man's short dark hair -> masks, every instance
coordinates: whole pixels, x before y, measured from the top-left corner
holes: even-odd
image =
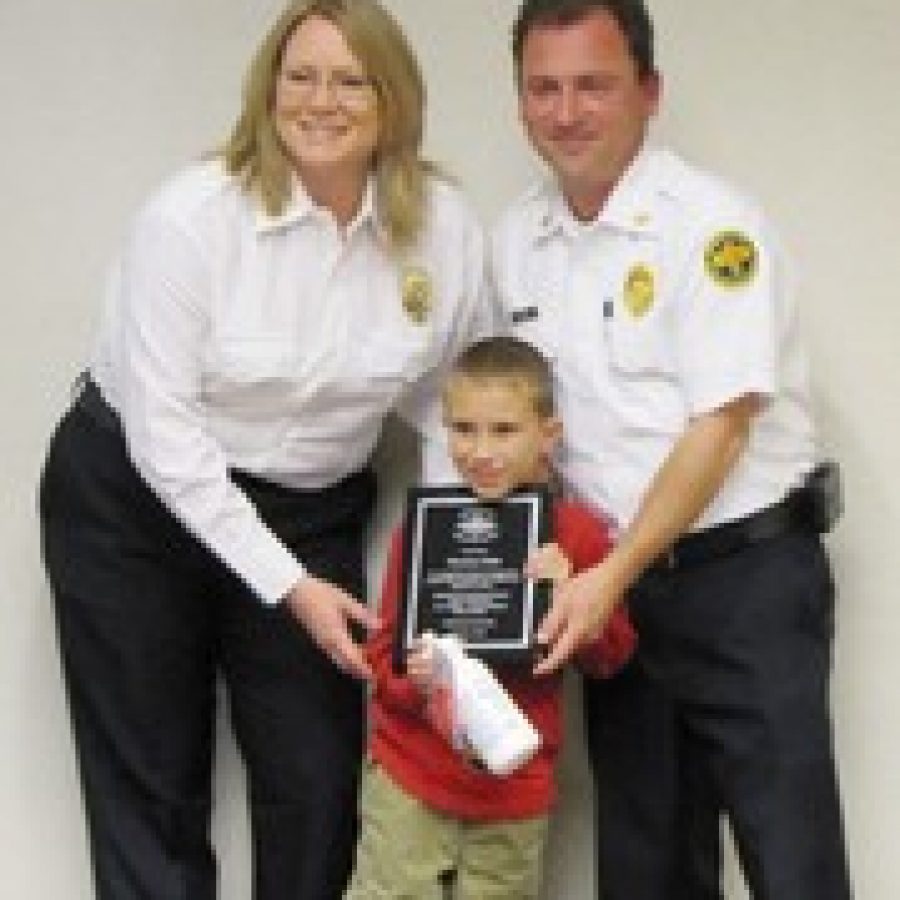
[[[454,365],[450,376],[459,375],[476,379],[499,379],[524,382],[530,390],[537,414],[542,417],[549,417],[555,414],[552,371],[549,362],[534,346],[520,339],[510,336],[494,336],[477,341],[461,353]]]
[[[637,66],[639,78],[645,78],[655,73],[653,27],[649,12],[644,0],[524,0],[514,24],[512,47],[517,79],[520,75],[524,41],[529,33],[536,28],[551,26],[565,26],[576,22],[595,11],[607,12],[616,21],[624,36],[631,55]]]

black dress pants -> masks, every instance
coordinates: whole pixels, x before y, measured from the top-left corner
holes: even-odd
[[[612,679],[584,678],[583,689],[586,738],[595,787],[597,880],[599,900],[723,900],[719,801],[703,768],[702,760],[686,752],[674,703],[658,684],[647,676],[638,657]]]
[[[852,897],[835,769],[829,711],[829,680],[834,621],[834,589],[827,559],[817,534],[795,530],[749,545],[739,551],[674,570],[649,572],[632,593],[631,609],[641,640],[640,659],[645,673],[672,704],[681,760],[689,760],[689,777],[710,784],[720,805],[730,818],[742,866],[754,900],[848,900]],[[626,889],[621,895],[636,900],[651,895]],[[643,848],[651,860],[659,848]]]
[[[97,895],[102,900],[212,900],[216,894],[216,869],[209,839],[215,681],[219,672],[224,679],[235,733],[247,770],[253,841],[254,897],[258,900],[337,900],[351,871],[356,831],[356,799],[364,734],[363,686],[334,668],[282,606],[267,607],[169,514],[133,468],[114,417],[90,384],[54,434],[43,476],[40,497],[44,557],[55,601],[60,644],[86,805]],[[363,597],[363,529],[371,511],[375,485],[366,472],[320,492],[294,492],[242,475],[233,475],[275,533],[304,560],[310,571]]]

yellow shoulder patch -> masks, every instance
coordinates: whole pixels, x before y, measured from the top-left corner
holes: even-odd
[[[623,298],[625,307],[633,317],[639,318],[645,315],[655,303],[656,289],[654,272],[649,266],[643,263],[637,263],[631,267],[626,276],[623,287]]]
[[[735,230],[728,230],[717,233],[707,244],[704,255],[705,268],[708,275],[719,285],[726,288],[741,288],[752,282],[756,275],[758,266],[758,251],[755,243],[742,232]]]

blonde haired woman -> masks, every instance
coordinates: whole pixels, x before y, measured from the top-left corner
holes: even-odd
[[[434,176],[419,157],[425,93],[417,64],[395,21],[373,0],[304,0],[288,6],[263,42],[249,71],[242,114],[220,153],[177,174],[140,211],[110,280],[106,314],[82,390],[53,437],[41,486],[43,536],[87,805],[98,898],[214,898],[215,866],[208,837],[215,675],[221,671],[248,775],[254,843],[255,897],[264,900],[340,897],[350,869],[363,727],[363,681],[368,671],[351,626],[373,624],[363,604],[362,536],[374,495],[368,461],[385,415],[395,408],[428,437],[435,382],[478,329],[483,265],[480,231],[454,189]]]

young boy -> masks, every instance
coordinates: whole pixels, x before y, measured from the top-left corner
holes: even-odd
[[[493,776],[465,759],[428,721],[427,700],[431,682],[431,662],[424,649],[411,652],[403,677],[392,671],[392,651],[404,565],[402,529],[394,535],[381,600],[381,628],[370,640],[369,657],[375,674],[371,710],[370,761],[362,792],[362,829],[353,879],[346,900],[442,897],[442,876],[455,872],[455,896],[467,900],[524,900],[538,895],[549,811],[555,798],[554,768],[562,731],[560,678],[534,678],[526,671],[499,671],[497,676],[541,735],[541,748],[533,758],[507,777]],[[461,477],[479,497],[494,501],[521,487],[550,480],[550,458],[562,430],[554,410],[551,376],[547,362],[531,345],[513,338],[497,337],[478,342],[460,357],[445,387],[443,402],[450,454]],[[528,577],[558,580],[597,563],[607,552],[611,543],[607,528],[583,507],[557,498],[552,514],[554,542],[538,549],[525,566]],[[594,674],[611,674],[629,659],[636,639],[628,619],[620,612],[596,642],[582,653],[585,667]]]

